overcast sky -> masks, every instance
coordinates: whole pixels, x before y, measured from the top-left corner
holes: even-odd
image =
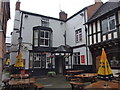
[[[35,13],[40,14],[47,16],[58,18],[59,16],[59,14],[60,10],[65,11],[68,15],[68,17],[72,16],[74,14],[79,11],[83,8],[92,4],[94,4],[94,1],[96,0],[18,0],[21,2],[21,6],[20,9],[26,11]],[[10,37],[10,34],[13,30],[13,23],[15,11],[15,5],[16,1],[19,1],[17,0],[11,0],[10,4],[11,6],[10,5],[11,11],[11,18],[8,22],[7,33],[7,37]],[[109,0],[101,0],[105,3],[105,2]]]

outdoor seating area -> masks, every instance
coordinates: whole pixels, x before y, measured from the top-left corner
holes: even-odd
[[[116,89],[120,90],[120,72],[114,73],[119,76],[118,77],[114,77],[110,67],[108,63],[107,58],[104,56],[106,55],[103,49],[103,52],[102,50],[101,66],[99,68],[98,72],[95,73],[91,72],[88,73],[87,71],[80,69],[76,69],[66,70],[66,75],[60,74],[58,74],[54,71],[48,71],[46,75],[42,75],[35,77],[37,76],[31,76],[30,72],[26,72],[26,70],[21,68],[20,73],[15,74],[11,74],[9,75],[9,73],[8,69],[5,69],[4,73],[6,72],[5,76],[6,75],[11,77],[8,78],[10,79],[6,79],[2,81],[4,84],[4,85],[1,90],[35,90],[42,90],[53,89],[57,90],[58,88],[62,88],[66,90],[66,89],[71,90],[87,90],[91,89],[93,90],[107,88],[107,90],[112,89]],[[19,67],[23,67],[24,66],[22,62]],[[18,63],[16,63],[17,68],[18,67]],[[19,59],[17,60],[21,60],[23,59]],[[106,67],[105,65],[104,63],[106,63]],[[105,71],[106,70],[108,71]]]
[[[23,74],[12,74],[10,75],[10,79],[5,80],[3,81],[4,85],[2,88],[2,90],[17,90],[15,89],[22,90],[42,90],[43,87],[44,89],[44,85],[40,84],[42,83],[37,83],[36,80],[37,79],[33,77],[29,77],[29,74],[21,73]]]
[[[84,72],[76,73],[71,73],[72,77],[69,77],[71,79],[66,79],[66,75],[68,75],[69,76],[69,73],[68,73],[65,75],[55,74],[55,76],[44,75],[37,77],[39,76],[35,77],[36,76],[30,77],[29,74],[22,74],[24,73],[20,74],[11,74],[10,76],[10,80],[7,80],[3,82],[5,84],[1,90],[46,90],[53,89],[57,90],[59,88],[65,88],[65,90],[94,90],[103,88],[107,88],[109,90],[108,88],[118,90],[120,89],[120,81],[115,79],[114,77],[111,81],[107,81],[101,80],[97,78],[98,74],[96,73],[87,73],[84,71]],[[83,71],[83,70],[68,70],[70,71],[65,71],[67,72],[71,71],[72,72],[77,71],[75,72],[79,71]],[[107,86],[106,84],[107,83]]]

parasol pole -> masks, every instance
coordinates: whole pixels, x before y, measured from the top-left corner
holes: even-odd
[[[105,81],[105,85],[104,86],[108,87],[108,81]]]

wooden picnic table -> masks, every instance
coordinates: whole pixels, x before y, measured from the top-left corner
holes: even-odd
[[[65,72],[69,73],[74,73],[83,72],[85,70],[69,70]]]
[[[72,80],[74,79],[74,75],[80,74],[80,73],[84,71],[85,70],[70,70],[66,71],[67,75],[66,74],[66,79],[71,81]]]
[[[19,78],[28,78],[29,76],[29,74],[14,74],[10,75],[10,78],[18,79]]]
[[[98,90],[107,88],[107,90],[109,89],[112,90],[117,90],[115,89],[120,90],[120,83],[116,83],[108,81],[108,86],[105,86],[106,81],[99,81],[95,82],[83,88],[86,90],[90,90],[88,89],[93,90],[95,90],[100,89]]]
[[[28,88],[35,83],[35,79],[34,78],[30,78],[28,79],[19,79],[11,80],[8,82],[9,88],[10,89],[17,87],[22,88],[23,88],[23,89],[27,87]]]
[[[97,73],[81,73],[83,74],[75,75],[75,77],[84,78],[94,77],[97,76]]]
[[[74,77],[79,78],[84,82],[92,82],[96,81],[96,78],[95,78],[97,75],[97,73],[81,73],[83,74],[75,75],[74,76]]]
[[[11,80],[8,82],[10,86],[11,85],[22,85],[35,83],[35,79],[34,78],[31,78],[27,79],[23,79]]]
[[[83,72],[85,70],[69,70],[67,71],[66,71],[68,75],[75,75],[75,74]]]

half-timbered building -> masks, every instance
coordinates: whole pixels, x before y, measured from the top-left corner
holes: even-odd
[[[88,41],[89,45],[88,45],[92,55],[93,61],[92,61],[93,63],[94,71],[98,70],[102,48],[104,48],[106,52],[107,56],[108,59],[112,69],[113,69],[113,72],[119,69],[120,69],[120,2],[111,2],[109,1],[102,5],[88,21]]]

